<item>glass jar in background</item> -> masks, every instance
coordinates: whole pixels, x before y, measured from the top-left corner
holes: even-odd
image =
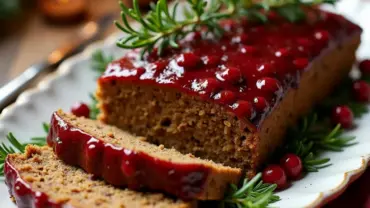
[[[40,11],[45,18],[50,21],[63,23],[66,22],[77,21],[83,19],[87,13],[88,9],[88,0],[38,0],[38,6],[40,10]]]

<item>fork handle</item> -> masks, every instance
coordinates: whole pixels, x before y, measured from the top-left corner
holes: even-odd
[[[31,83],[39,77],[42,73],[47,71],[50,67],[49,63],[45,61],[46,62],[41,62],[33,65],[28,68],[20,75],[0,88],[0,112],[7,106],[13,102],[17,98],[20,93],[24,91],[27,87],[29,87]]]

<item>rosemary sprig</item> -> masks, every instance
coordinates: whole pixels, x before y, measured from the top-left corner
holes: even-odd
[[[91,59],[91,65],[92,69],[100,75],[103,74],[108,64],[113,61],[113,56],[104,54],[102,50],[97,50],[92,54]]]
[[[118,40],[117,45],[126,49],[141,48],[141,54],[150,51],[157,46],[159,55],[162,53],[163,49],[168,47],[179,48],[178,42],[185,37],[188,33],[198,30],[204,30],[218,37],[222,35],[223,29],[219,24],[219,19],[233,18],[238,19],[243,16],[249,17],[264,22],[268,20],[266,14],[271,11],[275,11],[282,16],[293,22],[300,20],[306,16],[301,7],[326,3],[329,4],[334,4],[337,0],[313,0],[309,1],[303,0],[268,0],[255,3],[253,0],[210,0],[209,2],[205,0],[187,0],[184,6],[184,14],[185,18],[180,20],[176,18],[179,4],[177,1],[171,11],[166,0],[159,0],[156,4],[151,6],[151,10],[144,16],[139,9],[138,0],[133,0],[133,8],[128,8],[120,1],[122,23],[115,22],[116,26],[128,35]],[[136,29],[129,21],[129,17],[141,26]]]
[[[334,90],[333,94],[326,99],[318,106],[317,110],[321,116],[322,115],[326,116],[330,115],[332,107],[336,105],[347,105],[352,111],[355,117],[358,118],[369,111],[368,105],[365,103],[360,103],[355,101],[353,97],[353,93],[351,92],[353,80],[349,77],[348,77]],[[364,80],[370,83],[370,77],[367,81],[365,76]]]
[[[98,102],[94,94],[90,93],[90,97],[91,101],[89,108],[90,108],[90,119],[96,120],[98,115],[100,112],[100,111],[97,105],[98,103]]]
[[[115,58],[111,55],[108,55],[104,54],[102,50],[97,50],[92,54],[91,59],[91,66],[94,71],[98,73],[98,77],[99,76],[104,73],[109,63],[111,63],[114,59]],[[94,120],[96,120],[98,115],[100,111],[97,105],[99,103],[98,102],[94,94],[90,92],[90,96],[91,102],[89,106],[90,110],[90,118]]]
[[[230,189],[224,199],[220,203],[220,207],[241,208],[263,208],[268,206],[268,204],[278,201],[280,198],[272,192],[276,189],[277,185],[275,184],[269,184],[263,183],[261,179],[262,175],[263,174],[259,173],[250,180],[245,179],[239,189],[235,184],[230,185]]]
[[[330,158],[321,158],[320,153],[324,151],[343,151],[344,148],[355,144],[353,141],[356,137],[347,137],[343,136],[343,130],[338,123],[333,129],[324,119],[319,121],[316,113],[315,113],[302,119],[302,121],[296,126],[292,128],[288,131],[287,138],[288,140],[284,152],[289,152],[294,153],[302,158],[304,167],[306,171],[311,172],[315,172],[322,168],[329,166]]]
[[[30,139],[30,142],[24,143],[19,142],[19,141],[11,132],[7,134],[7,138],[6,138],[10,144],[11,145],[8,145],[2,142],[0,145],[0,176],[3,176],[4,172],[4,166],[5,160],[8,154],[11,154],[19,152],[24,152],[26,146],[30,144],[41,146],[47,145],[46,144],[46,136],[40,137],[34,137]],[[43,128],[45,133],[47,134],[50,128],[48,124],[44,123],[43,124]]]
[[[123,24],[121,24],[116,21],[115,23],[118,28],[128,35],[117,42],[118,47],[130,49],[135,48],[142,48],[142,54],[153,49],[158,42],[158,51],[159,55],[167,45],[178,49],[178,40],[182,39],[189,33],[203,27],[207,27],[208,31],[216,35],[221,35],[222,29],[217,22],[219,19],[231,17],[236,11],[237,0],[227,0],[223,1],[217,0],[211,0],[208,8],[206,0],[186,0],[189,9],[185,9],[185,20],[177,20],[177,10],[179,3],[176,2],[172,11],[170,11],[167,0],[159,0],[149,13],[145,17],[140,12],[138,4],[138,0],[133,0],[133,9],[126,7],[121,1],[120,4],[122,10],[121,15]],[[141,28],[135,29],[128,21],[129,16],[131,18],[140,24]],[[227,8],[221,10],[222,5]]]

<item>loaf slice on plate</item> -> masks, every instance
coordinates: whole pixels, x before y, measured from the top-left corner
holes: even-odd
[[[183,202],[179,200],[168,198],[162,194],[154,193],[141,193],[126,189],[122,189],[116,188],[102,181],[94,179],[93,175],[89,174],[78,168],[66,165],[56,157],[50,147],[45,147],[27,146],[24,154],[10,154],[6,159],[4,170],[5,176],[5,181],[11,195],[18,207],[23,208],[28,207],[47,208],[52,207],[95,208],[120,208],[124,207],[141,208],[189,208],[196,207],[196,204],[191,202]]]
[[[175,196],[185,199],[192,199],[213,200],[222,199],[225,191],[229,186],[229,184],[237,184],[242,174],[240,169],[227,167],[207,160],[203,160],[190,155],[185,155],[173,149],[167,149],[162,146],[158,146],[148,143],[139,137],[135,137],[115,127],[110,126],[97,121],[75,116],[71,114],[66,114],[60,110],[52,114],[49,134],[47,140],[49,145],[53,147],[57,156],[68,164],[80,166],[86,171],[104,179],[107,182],[117,186],[127,186],[131,189],[151,190],[162,191]]]
[[[268,24],[261,25],[250,22],[239,22],[226,21],[221,24],[226,31],[221,39],[214,39],[201,33],[194,33],[180,43],[180,49],[167,49],[160,58],[155,51],[141,59],[138,51],[131,51],[119,60],[112,62],[98,81],[97,95],[101,112],[99,119],[106,123],[115,125],[134,134],[147,137],[150,142],[174,148],[184,153],[189,153],[234,167],[244,168],[252,176],[282,142],[287,127],[295,123],[299,117],[309,112],[314,105],[328,95],[336,84],[347,75],[355,59],[355,52],[360,42],[361,28],[338,15],[314,9],[306,12],[307,20],[297,23],[291,23],[278,16],[271,16]]]

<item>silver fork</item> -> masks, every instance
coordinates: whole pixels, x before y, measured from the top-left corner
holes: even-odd
[[[29,67],[20,75],[0,88],[0,111],[7,106],[13,102],[18,96],[22,92],[30,86],[30,84],[43,74],[49,73],[53,71],[66,59],[75,54],[80,52],[90,43],[100,38],[105,32],[109,25],[113,23],[114,15],[112,14],[108,14],[103,16],[96,21],[90,21],[84,25],[73,39],[50,53],[46,59]]]

